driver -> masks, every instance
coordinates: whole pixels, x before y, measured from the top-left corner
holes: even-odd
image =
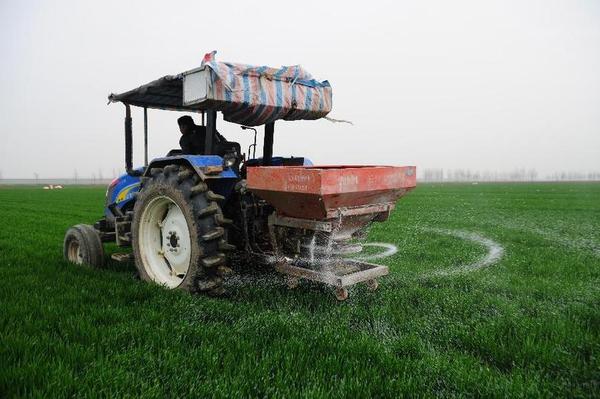
[[[182,135],[179,141],[180,146],[184,155],[201,155],[205,153],[205,141],[207,130],[205,126],[196,125],[191,117],[187,115],[180,117],[177,121]],[[215,142],[213,145],[213,154],[222,156],[229,152],[234,151],[238,156],[241,152],[240,147],[238,143],[229,141],[217,131],[216,133]]]
[[[179,141],[183,154],[194,155],[203,154],[205,147],[206,127],[202,126],[196,125],[191,117],[187,115],[180,117],[177,121],[182,135]]]

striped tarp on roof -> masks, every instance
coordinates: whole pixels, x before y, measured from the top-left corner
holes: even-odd
[[[326,81],[319,82],[299,65],[276,68],[215,61],[216,51],[205,55],[202,65],[211,69],[211,85],[208,98],[216,103],[215,108],[223,112],[225,120],[241,124],[253,126],[264,124],[280,119],[288,120],[317,119],[324,117],[331,111],[332,101],[332,92],[330,84]]]
[[[161,109],[196,112],[211,109],[222,111],[225,120],[236,123],[252,126],[268,123],[279,119],[288,120],[312,120],[324,117],[332,110],[332,90],[328,81],[317,81],[299,65],[277,68],[216,61],[214,51],[205,55],[201,65],[210,70],[208,93],[204,101],[190,105],[183,104],[183,74],[169,75],[124,93],[109,95],[109,102],[121,102],[136,106]]]

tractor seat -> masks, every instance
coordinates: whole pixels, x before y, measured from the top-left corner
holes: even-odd
[[[224,155],[228,153],[234,152],[238,155],[236,156],[241,156],[241,148],[240,144],[236,142],[224,141],[216,144],[216,152],[215,150],[216,155],[224,156]]]
[[[183,154],[181,149],[171,149],[166,155],[166,157],[177,156],[177,155],[181,155]]]

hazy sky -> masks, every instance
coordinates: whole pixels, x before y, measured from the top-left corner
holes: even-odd
[[[600,1],[380,1],[356,2],[296,1],[292,2],[210,1],[0,1],[0,88],[0,170],[4,178],[55,177],[87,176],[101,172],[105,178],[124,169],[123,105],[107,105],[107,94],[125,91],[167,74],[174,74],[199,66],[204,53],[217,49],[219,60],[276,66],[301,64],[318,79],[328,79],[333,87],[333,110],[330,117],[353,120],[354,126],[324,121],[276,122],[275,154],[306,156],[321,164],[348,163],[413,164],[421,168],[434,168],[508,171],[518,167],[537,168],[542,176],[558,170],[583,171],[600,170]],[[159,156],[178,146],[177,112],[149,110],[150,156]],[[222,123],[218,127],[223,134],[247,147],[252,136],[234,124]],[[142,163],[142,113],[136,108],[134,115],[135,164]]]

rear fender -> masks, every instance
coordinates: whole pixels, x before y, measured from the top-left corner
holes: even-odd
[[[231,168],[227,168],[223,166],[223,158],[216,155],[178,155],[178,156],[158,158],[153,160],[145,171],[144,176],[150,176],[151,168],[163,168],[168,165],[185,165],[191,167],[196,173],[202,181],[206,182],[210,189],[216,193],[228,197],[231,193],[235,185],[240,178],[237,172]]]

